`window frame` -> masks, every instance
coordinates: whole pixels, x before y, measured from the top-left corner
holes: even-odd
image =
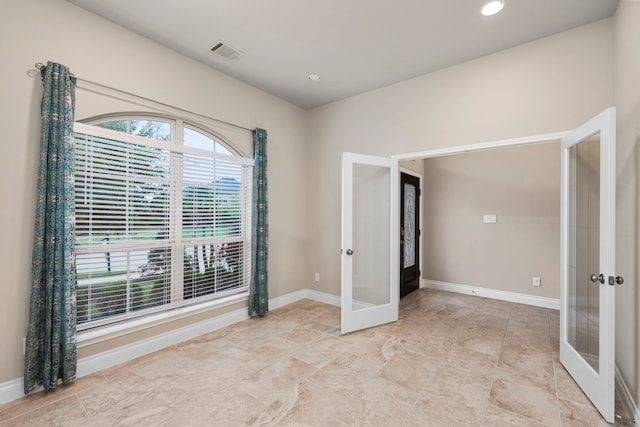
[[[164,115],[140,113],[118,113],[98,116],[75,123],[74,132],[82,132],[83,126],[88,126],[91,134],[105,134],[108,138],[114,135],[126,135],[126,140],[139,140],[140,144],[166,150],[171,153],[203,155],[209,158],[224,160],[230,160],[243,166],[253,166],[253,159],[245,157],[228,139],[200,124],[192,121]],[[201,312],[243,301],[248,298],[249,272],[240,288],[222,291],[191,298],[184,298],[183,289],[184,283],[183,278],[176,280],[176,275],[183,272],[182,248],[176,260],[172,260],[170,299],[169,303],[136,312],[132,311],[98,320],[78,324],[78,343],[102,341],[105,336],[116,336],[136,330],[197,314]],[[141,120],[165,122],[170,124],[170,141],[163,141],[119,131],[97,127],[101,124],[120,120]],[[251,204],[244,205],[242,230],[240,240],[242,244],[243,270],[250,268],[251,258]],[[185,146],[183,138],[185,128],[199,133],[215,141],[211,151]],[[178,202],[169,204],[171,226],[175,236],[182,236],[182,198],[174,197]],[[178,188],[171,191],[173,195],[182,191],[182,170],[174,168],[174,155],[170,153],[171,159],[171,187]],[[241,191],[245,199],[251,200],[252,183],[251,176],[244,170],[242,180],[244,187]],[[184,247],[195,244],[197,238],[185,239],[181,237],[167,243],[175,255],[175,247]],[[216,142],[233,155],[216,152],[215,147]],[[178,264],[180,268],[172,268]],[[179,294],[181,298],[174,298]]]
[[[159,121],[176,124],[176,126],[172,126],[171,135],[171,141],[177,141],[179,136],[180,145],[183,145],[183,138],[182,134],[173,135],[178,126],[185,126],[204,135],[209,137],[223,145],[233,154],[233,156],[247,159],[251,158],[251,155],[243,152],[231,139],[210,127],[196,121],[167,114],[162,114],[147,112],[116,112],[118,113],[101,114],[77,121],[76,123],[84,124],[92,126],[97,126],[106,122],[122,120],[138,120]]]

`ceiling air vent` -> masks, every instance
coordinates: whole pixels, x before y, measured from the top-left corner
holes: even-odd
[[[241,56],[241,52],[234,48],[228,44],[222,41],[218,41],[211,49],[212,52],[217,55],[228,60],[235,60]]]

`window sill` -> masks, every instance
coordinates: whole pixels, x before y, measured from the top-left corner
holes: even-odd
[[[227,297],[188,306],[177,308],[169,311],[157,313],[116,324],[78,332],[77,337],[77,345],[79,349],[95,344],[143,330],[153,327],[199,314],[210,310],[224,307],[248,300],[248,291],[242,293],[231,295]]]

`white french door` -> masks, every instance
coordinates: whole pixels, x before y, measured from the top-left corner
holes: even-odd
[[[399,171],[398,160],[343,152],[342,173],[342,225],[341,330],[343,334],[395,321],[398,319],[399,284]]]
[[[614,422],[615,373],[615,283],[622,283],[622,278],[615,276],[615,108],[611,107],[599,114],[562,139],[561,168],[561,290],[560,361],[608,422]]]

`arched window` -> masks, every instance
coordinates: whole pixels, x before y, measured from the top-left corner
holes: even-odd
[[[197,303],[248,290],[250,270],[250,210],[252,160],[240,157],[229,142],[198,125],[171,118],[130,115],[103,117],[89,121],[91,125],[75,123],[75,182],[77,301],[79,330],[189,304]]]

